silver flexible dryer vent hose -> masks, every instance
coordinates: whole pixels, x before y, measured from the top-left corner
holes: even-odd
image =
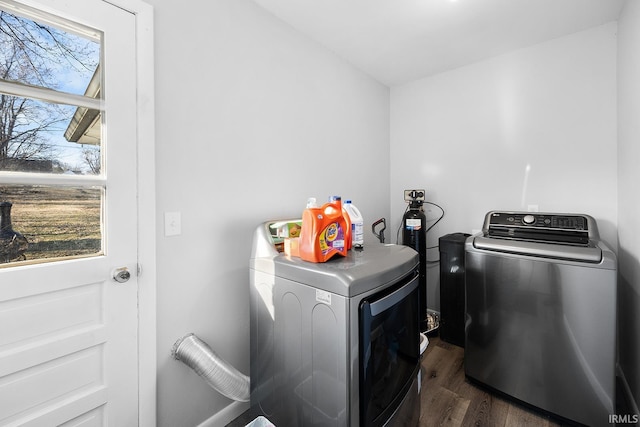
[[[182,362],[191,368],[209,384],[213,388],[228,398],[238,401],[245,402],[249,401],[249,388],[250,382],[249,377],[243,374],[237,370],[227,362],[219,357],[206,343],[193,334],[189,334],[176,342],[173,347],[172,352],[173,358]]]

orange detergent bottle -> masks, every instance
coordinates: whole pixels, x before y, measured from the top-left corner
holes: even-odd
[[[300,258],[307,261],[319,263],[327,261],[336,255],[346,256],[348,251],[347,234],[350,229],[347,225],[342,209],[341,197],[333,197],[332,200],[321,207],[310,207],[304,210],[302,218],[302,226],[300,234],[299,247]]]

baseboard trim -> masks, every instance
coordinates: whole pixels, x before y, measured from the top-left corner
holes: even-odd
[[[235,401],[221,410],[205,421],[198,425],[198,427],[216,427],[225,426],[236,418],[248,409],[250,405],[246,402],[241,402]]]
[[[640,415],[640,411],[638,405],[638,404],[635,400],[630,388],[623,370],[620,365],[616,365],[617,374],[621,381],[625,395],[626,402],[627,402],[631,411],[636,415]],[[624,415],[623,413],[619,415]]]

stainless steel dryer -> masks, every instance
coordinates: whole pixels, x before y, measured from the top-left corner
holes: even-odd
[[[470,237],[465,241],[466,275],[465,372],[467,377],[515,399],[566,419],[592,426],[609,425],[609,415],[615,413],[616,313],[616,259],[614,254],[599,238],[596,221],[589,215],[491,211],[485,217],[482,233]]]
[[[420,415],[420,355],[418,253],[407,246],[376,244],[367,245],[361,250],[351,250],[346,257],[338,257],[323,263],[312,263],[276,251],[271,220],[256,228],[250,266],[250,316],[251,406],[276,425],[291,427],[388,427],[395,426],[418,427]]]

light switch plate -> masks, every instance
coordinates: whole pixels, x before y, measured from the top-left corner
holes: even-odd
[[[165,236],[175,236],[181,234],[181,212],[165,212]]]

